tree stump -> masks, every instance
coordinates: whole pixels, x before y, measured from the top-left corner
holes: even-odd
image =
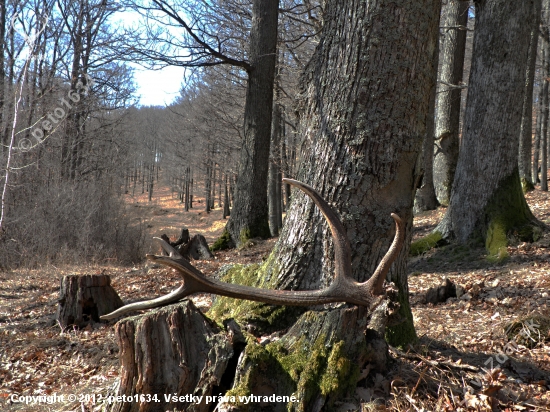
[[[195,234],[187,244],[181,245],[179,249],[179,253],[184,257],[188,259],[201,260],[205,260],[212,259],[214,256],[210,250],[207,243],[205,237],[199,234]]]
[[[115,333],[120,349],[121,379],[116,396],[151,395],[150,401],[112,403],[108,410],[112,412],[157,412],[177,409],[192,412],[207,412],[215,406],[212,402],[206,404],[206,396],[218,395],[218,388],[222,383],[222,377],[233,354],[230,342],[225,333],[206,317],[189,301],[153,310],[145,314],[124,319],[116,324]],[[165,399],[165,394],[170,395],[170,399]],[[199,398],[191,399],[191,395]],[[177,401],[171,396],[177,396]]]
[[[265,343],[249,342],[239,360],[232,389],[226,393],[226,399],[222,399],[216,409],[225,412],[235,412],[245,410],[252,412],[268,411],[275,412],[318,412],[324,410],[332,410],[333,403],[353,391],[364,370],[384,373],[387,366],[387,345],[383,335],[390,310],[387,302],[383,302],[371,315],[366,308],[358,307],[306,312],[298,320],[280,339]],[[238,395],[243,393],[257,396],[255,403],[245,404],[239,400]],[[271,394],[295,398],[289,402],[273,402],[270,398]],[[356,333],[359,329],[365,333]],[[370,315],[372,319],[367,323]]]
[[[56,317],[62,328],[72,325],[79,327],[84,326],[91,322],[100,322],[99,316],[109,313],[124,305],[122,301],[116,292],[110,285],[110,277],[106,275],[71,275],[69,276],[64,276],[61,281],[60,296]]]
[[[214,256],[211,251],[204,236],[197,234],[190,238],[189,237],[189,231],[187,228],[183,228],[179,238],[175,242],[171,242],[169,238],[166,234],[162,234],[160,238],[164,240],[177,250],[182,256],[188,260],[206,260],[214,258]]]

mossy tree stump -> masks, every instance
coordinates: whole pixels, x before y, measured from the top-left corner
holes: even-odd
[[[212,409],[213,403],[206,404],[206,396],[217,395],[218,388],[223,384],[222,378],[233,352],[228,338],[222,330],[209,320],[188,300],[181,303],[153,310],[145,314],[124,319],[115,325],[115,333],[120,349],[120,385],[115,396],[156,395],[156,400],[146,401],[113,403],[108,410],[112,412],[152,412],[172,410],[184,410],[188,412],[207,412]],[[186,396],[203,396],[200,402],[194,401],[186,402],[179,399]],[[163,394],[178,396],[179,401],[173,402],[172,398],[167,402]]]
[[[64,276],[61,281],[60,296],[56,317],[62,328],[74,325],[78,327],[82,327],[91,322],[100,322],[100,316],[111,312],[124,305],[122,301],[116,292],[110,285],[110,277],[107,275],[71,275],[69,276]]]
[[[219,404],[218,410],[258,412],[262,411],[283,412],[289,411],[304,412],[330,410],[335,401],[353,393],[358,381],[365,377],[361,375],[364,369],[384,373],[387,366],[387,344],[384,339],[384,330],[391,310],[385,301],[374,312],[369,314],[367,309],[362,307],[345,307],[331,310],[311,311],[304,313],[292,327],[279,339],[262,345],[254,339],[250,339],[239,361],[233,388],[225,394],[228,398],[233,396],[238,400],[240,396],[263,396],[275,394],[285,396],[295,396],[296,402],[285,403]]]

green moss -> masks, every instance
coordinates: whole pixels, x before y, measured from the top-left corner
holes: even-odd
[[[395,347],[405,348],[410,343],[414,343],[418,339],[415,331],[413,317],[408,298],[408,296],[400,289],[398,293],[398,298],[400,306],[399,311],[399,315],[406,320],[396,325],[387,327],[385,337],[387,342],[391,345]]]
[[[246,243],[246,242],[252,238],[251,232],[249,228],[244,228],[240,231],[239,238],[239,246],[241,246]]]
[[[321,335],[312,344],[305,335],[293,343],[278,341],[263,346],[251,340],[244,351],[246,372],[243,376],[226,395],[231,396],[248,396],[256,385],[261,385],[264,373],[269,374],[269,381],[276,385],[277,394],[290,396],[294,395],[300,402],[288,404],[287,410],[304,411],[311,410],[311,403],[319,394],[328,400],[324,410],[330,410],[331,404],[331,399],[337,399],[354,389],[359,375],[359,368],[346,356],[343,340],[332,344],[328,343],[325,335]],[[247,405],[239,405],[239,410],[248,411]],[[304,315],[315,316],[311,311]]]
[[[274,331],[284,329],[291,325],[305,309],[291,306],[275,306],[253,301],[217,296],[207,315],[221,325],[224,320],[232,318],[242,325],[252,325],[257,329],[257,333],[270,333]],[[263,264],[241,265],[234,265],[222,276],[221,280],[228,283],[268,289],[274,289],[277,283],[277,275],[279,271],[279,267],[275,260],[278,253],[274,250]]]
[[[238,246],[240,247],[246,244],[250,239],[257,238],[266,239],[271,237],[271,233],[269,227],[267,216],[258,219],[249,226],[242,228],[239,233]]]
[[[231,238],[229,233],[226,228],[221,236],[217,239],[211,247],[210,246],[211,251],[215,251],[228,249],[232,247],[232,243]]]
[[[521,178],[521,184],[522,190],[524,194],[534,190],[535,188],[534,184],[529,180],[525,178]]]
[[[437,247],[442,240],[442,234],[438,231],[434,231],[428,235],[418,240],[411,243],[410,250],[410,256],[418,256],[424,253],[433,248]]]
[[[524,234],[523,238],[528,238],[530,233],[534,233],[534,218],[529,209],[522,191],[517,167],[510,176],[502,181],[487,205],[484,215],[486,216],[485,239],[485,246],[488,253],[488,260],[493,261],[502,261],[508,257],[507,248],[509,241],[509,236],[515,232]]]
[[[486,248],[488,252],[487,259],[491,262],[501,262],[509,257],[507,250],[508,243],[507,232],[506,234],[507,227],[506,222],[496,218],[490,222],[486,236]]]

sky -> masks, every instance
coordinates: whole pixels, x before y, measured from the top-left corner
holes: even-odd
[[[148,70],[136,64],[130,64],[134,69],[134,80],[137,87],[136,94],[139,98],[139,105],[146,106],[163,106],[168,105],[174,101],[179,95],[184,75],[185,69],[181,67],[168,67],[158,70]],[[129,28],[136,27],[142,19],[139,14],[133,11],[129,10],[115,13],[112,17],[112,24],[118,27],[125,27]]]
[[[136,94],[140,97],[139,104],[143,106],[163,106],[168,105],[174,101],[179,95],[184,74],[184,68],[180,67],[168,67],[158,70],[148,70],[135,65],[134,77],[137,88]]]

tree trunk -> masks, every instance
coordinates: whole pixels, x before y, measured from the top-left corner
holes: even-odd
[[[533,160],[531,177],[535,185],[540,182],[538,171],[539,166],[540,144],[542,129],[542,109],[543,91],[543,87],[540,87],[538,99],[537,110],[537,114],[535,136],[533,152]],[[542,47],[541,48],[541,55],[543,54]]]
[[[229,196],[228,189],[228,177],[227,172],[225,176],[224,188],[224,192],[223,213],[223,219],[226,219],[230,214]]]
[[[5,45],[6,37],[6,0],[0,0],[0,155],[7,151],[8,142],[7,138],[7,134],[4,134],[4,130],[7,120],[4,115],[4,107],[6,84],[5,61],[5,53],[6,49]]]
[[[523,227],[534,219],[524,198],[520,183],[517,164],[522,107],[531,27],[524,22],[532,21],[533,2],[510,2],[503,0],[485,0],[476,3],[476,27],[474,35],[474,50],[464,122],[461,150],[456,172],[450,206],[444,219],[437,229],[446,237],[453,235],[462,243],[482,232],[486,241],[486,246],[490,256],[500,257],[506,255],[506,235],[511,229]]]
[[[389,213],[396,212],[406,223],[406,242],[389,275],[399,288],[398,298],[404,322],[386,331],[393,344],[406,344],[416,338],[409,305],[406,269],[412,222],[412,205],[420,166],[418,162],[424,136],[431,89],[434,85],[436,74],[432,62],[424,56],[433,54],[436,47],[440,2],[427,0],[413,2],[347,1],[328,0],[325,9],[325,23],[318,46],[301,81],[304,111],[300,120],[300,134],[304,136],[300,167],[296,178],[314,187],[339,214],[351,243],[352,277],[360,282],[369,278],[388,249],[394,233],[394,225]],[[380,341],[366,334],[367,315],[362,308],[352,308],[348,311],[337,309],[303,314],[290,335],[282,339],[281,356],[268,370],[262,362],[252,362],[256,353],[251,346],[239,364],[247,367],[238,368],[234,392],[261,390],[247,385],[247,376],[273,371],[288,370],[287,378],[294,383],[286,387],[287,392],[298,386],[299,402],[288,406],[289,410],[318,411],[354,388],[357,382],[352,378],[368,361],[369,344]],[[255,284],[297,290],[318,288],[330,284],[334,268],[332,244],[328,227],[310,199],[295,190],[278,243],[264,264],[248,278]],[[254,330],[254,319],[262,319],[276,329],[283,329],[296,318],[294,308],[277,308],[271,311],[264,306],[218,298],[211,312],[237,318]],[[384,364],[386,350],[375,350],[382,358]],[[292,334],[300,339],[293,346],[290,342]]]
[[[548,36],[549,32],[548,28],[544,28],[545,40],[543,43],[542,64],[543,75],[542,90],[542,98],[541,102],[542,106],[541,113],[541,123],[540,146],[540,157],[541,173],[540,178],[541,186],[541,190],[546,191],[548,190],[547,181],[547,155],[546,151],[547,147],[548,131],[550,110],[549,103],[549,82],[548,77],[550,74],[550,40]],[[544,2],[546,7],[548,2]]]
[[[208,158],[206,164],[205,185],[205,210],[208,214],[209,213],[211,208],[210,209],[211,202],[210,197],[211,199],[211,172],[210,168],[211,166],[211,162],[210,158]],[[208,149],[208,156],[210,156],[210,152]]]
[[[252,22],[250,42],[249,59],[252,68],[248,74],[247,90],[244,119],[244,137],[242,145],[237,184],[235,190],[235,199],[231,215],[226,227],[233,243],[238,246],[255,237],[268,238],[270,234],[268,222],[267,187],[273,101],[273,92],[275,71],[278,15],[278,2],[271,0],[252,0]]]
[[[109,313],[124,305],[122,301],[116,292],[110,285],[110,277],[106,275],[88,275],[80,276],[73,275],[69,276],[64,276],[61,281],[60,295],[59,304],[57,309],[56,318],[63,329],[71,325],[82,327],[91,322],[100,322],[99,316]]]
[[[548,163],[547,160],[548,159],[547,146],[549,129],[550,101],[549,92],[550,64],[550,28],[545,24],[542,29],[542,35],[544,39],[543,43],[542,64],[543,81],[542,86],[542,109],[541,124],[540,147],[540,165],[541,173],[540,178],[541,186],[541,190],[548,191],[547,174]],[[543,15],[544,21],[548,21],[549,12],[547,7],[550,7],[550,0],[545,0],[544,3]]]
[[[468,11],[469,5],[468,1],[450,0],[443,7],[441,23],[442,36],[440,42],[440,56],[441,66],[438,76],[438,89],[436,107],[436,120],[435,133],[436,139],[434,159],[434,181],[437,198],[440,204],[448,207],[451,194],[451,190],[459,153],[459,139],[461,96],[462,88],[459,87],[462,82],[466,41],[466,30],[468,19]]]
[[[280,139],[280,106],[276,103],[273,108],[272,129],[271,152],[270,156],[268,182],[268,194],[269,222],[270,232],[273,237],[278,236],[279,232],[279,216],[281,212],[280,207],[280,198],[278,195],[278,186],[280,186],[279,178],[280,158],[280,149],[279,145]]]
[[[115,332],[120,350],[120,385],[115,395],[129,397],[141,394],[155,396],[152,400],[145,398],[137,402],[123,402],[110,404],[107,410],[114,412],[158,412],[177,409],[192,412],[207,412],[213,409],[212,402],[207,403],[207,396],[217,395],[218,388],[222,385],[223,375],[233,352],[226,334],[210,321],[189,301],[151,311],[146,314],[125,319],[116,324]],[[167,401],[164,394],[177,396],[177,401],[172,397]],[[190,396],[198,397],[190,400]]]
[[[415,198],[414,209],[415,213],[436,209],[439,204],[435,193],[433,169],[434,165],[434,144],[435,122],[436,84],[434,84],[430,92],[430,101],[426,129],[426,135],[424,139],[422,150],[422,176],[420,186],[416,193]],[[432,63],[434,68],[434,72],[437,72],[439,57],[439,44],[432,55]]]
[[[535,0],[534,5],[533,23],[531,28],[527,68],[525,84],[525,91],[523,103],[522,118],[520,133],[519,152],[518,163],[520,178],[523,190],[526,192],[534,189],[534,182],[531,177],[531,167],[532,141],[533,137],[532,132],[533,106],[533,93],[538,41],[539,35],[539,25],[541,18],[541,10],[542,4],[541,0]]]

